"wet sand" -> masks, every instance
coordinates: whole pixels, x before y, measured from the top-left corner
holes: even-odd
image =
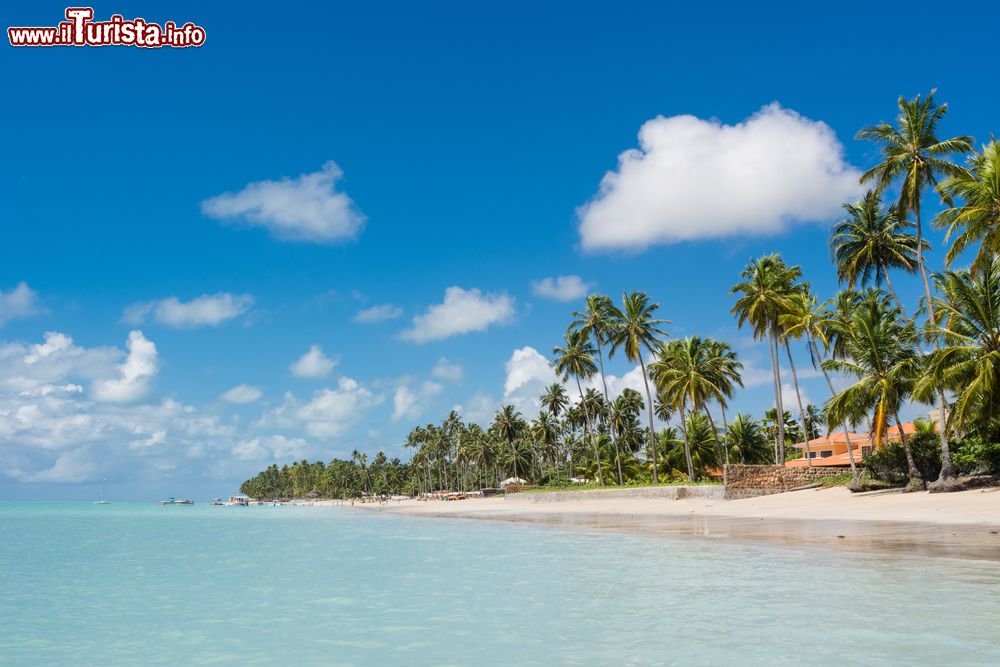
[[[843,488],[808,490],[737,501],[698,499],[669,500],[640,498],[539,502],[527,494],[506,498],[472,499],[454,502],[409,500],[380,505],[357,505],[360,509],[412,516],[511,521],[564,527],[703,538],[759,541],[850,550],[995,561],[1000,563],[1000,489],[976,490],[950,494],[852,494]]]

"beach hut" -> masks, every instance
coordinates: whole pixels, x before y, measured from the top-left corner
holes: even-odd
[[[305,494],[305,498],[310,499],[317,499],[322,497],[323,496],[319,492],[314,489]]]
[[[519,486],[527,484],[527,481],[521,478],[517,477],[511,477],[504,480],[500,483],[500,488],[505,489],[511,485]]]

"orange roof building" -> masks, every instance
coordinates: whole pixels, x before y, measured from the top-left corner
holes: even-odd
[[[803,451],[803,457],[786,462],[786,467],[806,467],[810,465],[820,467],[849,467],[848,440],[856,463],[860,463],[866,454],[872,451],[873,443],[869,434],[839,431],[808,441],[808,454],[806,450],[806,442],[795,443],[794,447]],[[897,425],[887,428],[886,438],[891,442],[900,440],[900,430]],[[911,422],[902,423],[902,432],[908,436],[916,433],[916,426]]]

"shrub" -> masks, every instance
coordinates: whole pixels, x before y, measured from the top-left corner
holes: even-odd
[[[958,444],[952,456],[953,462],[957,472],[962,475],[985,474],[1000,474],[1000,443],[992,442],[982,442],[978,440],[969,439]]]
[[[866,455],[862,464],[874,479],[897,484],[905,484],[908,479],[908,467],[904,450],[901,442],[890,442],[880,449]],[[928,482],[936,480],[940,471],[941,463],[939,439],[936,433],[918,433],[908,437],[908,444],[921,477]]]

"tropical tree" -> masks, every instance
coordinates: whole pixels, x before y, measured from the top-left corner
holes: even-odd
[[[775,396],[775,406],[778,412],[784,413],[781,394],[780,368],[778,360],[778,341],[781,336],[780,317],[790,309],[792,297],[801,290],[797,282],[801,276],[801,269],[797,266],[788,266],[779,255],[773,254],[751,261],[740,275],[745,279],[732,287],[731,294],[739,296],[731,311],[737,318],[739,327],[750,326],[756,339],[768,341]],[[784,465],[784,421],[778,421],[776,464]]]
[[[595,460],[600,460],[596,441],[591,437],[590,424],[590,417],[585,408],[581,379],[590,379],[598,370],[593,358],[595,348],[590,344],[589,337],[578,330],[569,330],[564,337],[564,345],[553,347],[553,359],[552,363],[557,374],[565,381],[571,377],[575,378],[581,403],[584,408],[584,428],[586,436],[594,448]],[[600,485],[604,486],[603,474],[599,465],[597,470]]]
[[[831,247],[839,280],[853,290],[858,286],[864,287],[870,284],[881,286],[884,282],[900,309],[905,312],[895,290],[889,273],[892,268],[911,274],[917,271],[917,240],[910,231],[914,225],[905,216],[901,216],[895,204],[884,210],[879,192],[870,189],[859,202],[843,205],[849,216],[834,226],[831,238]],[[923,241],[924,251],[929,245]]]
[[[950,155],[966,153],[972,151],[972,137],[960,136],[942,140],[937,137],[938,126],[948,111],[947,103],[939,105],[934,102],[934,89],[923,99],[919,95],[909,100],[901,96],[898,100],[899,113],[895,125],[885,122],[863,129],[858,133],[857,138],[872,141],[881,145],[882,161],[862,174],[861,183],[873,183],[876,192],[883,193],[896,181],[900,183],[899,210],[901,215],[914,213],[915,223],[917,263],[923,286],[928,318],[935,322],[934,306],[923,251],[921,200],[927,187],[934,187],[948,203],[951,198],[938,182],[941,177],[963,177],[965,170],[947,159]],[[955,476],[951,459],[945,417],[947,404],[943,388],[938,388],[938,400],[942,467],[938,482],[945,488]]]
[[[735,416],[733,420],[728,426],[725,437],[728,451],[743,464],[764,464],[771,458],[771,454],[766,435],[761,429],[760,424],[749,415],[741,413]]]
[[[505,404],[496,413],[490,429],[499,440],[505,444],[500,456],[508,463],[512,464],[514,477],[519,477],[519,463],[523,463],[522,457],[516,451],[515,442],[519,439],[526,427],[525,423],[520,413],[513,405]]]
[[[837,394],[827,403],[828,429],[841,422],[858,423],[864,416],[870,416],[873,443],[876,448],[885,447],[888,424],[894,419],[899,429],[908,467],[909,490],[919,490],[925,486],[916,465],[899,417],[899,408],[909,396],[920,373],[920,358],[916,346],[916,336],[912,322],[903,319],[898,309],[884,301],[868,300],[852,312],[850,333],[845,339],[845,357],[826,360],[823,366],[828,370],[839,371],[855,378],[856,383]]]
[[[994,257],[989,263],[981,264],[979,272],[964,271],[939,273],[934,276],[937,288],[944,297],[936,300],[936,319],[930,330],[930,334],[941,339],[941,346],[929,356],[925,372],[914,393],[916,398],[926,400],[936,386],[943,386],[954,392],[955,399],[948,422],[960,432],[974,433],[987,442],[1000,442],[1000,257]]]
[[[966,170],[952,175],[943,184],[943,189],[949,199],[962,201],[960,205],[954,205],[941,212],[934,221],[935,226],[947,229],[946,241],[954,235],[954,239],[946,257],[946,262],[949,267],[961,253],[978,243],[979,247],[970,268],[974,273],[992,263],[993,258],[1000,254],[1000,144],[992,140],[981,151],[970,156]]]
[[[654,353],[661,346],[661,339],[668,335],[660,326],[670,322],[653,317],[660,304],[651,303],[648,296],[643,292],[634,291],[629,293],[623,293],[623,307],[615,316],[610,332],[610,356],[620,349],[631,363],[639,362],[643,378],[648,408],[649,443],[653,453],[653,484],[657,485],[659,481],[656,461],[656,448],[654,443],[653,402],[644,360],[644,353]]]
[[[569,405],[568,397],[564,386],[559,383],[553,383],[546,388],[540,399],[541,405],[554,417],[558,417],[566,410]]]

